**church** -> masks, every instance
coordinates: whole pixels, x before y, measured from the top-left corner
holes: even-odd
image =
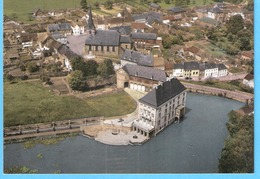
[[[129,35],[122,35],[119,31],[115,30],[96,30],[93,20],[92,15],[91,7],[89,7],[88,12],[88,16],[87,23],[86,32],[88,35],[85,42],[85,50],[87,54],[100,55],[118,55],[122,53],[125,49],[127,49],[131,50],[133,47],[133,43]]]

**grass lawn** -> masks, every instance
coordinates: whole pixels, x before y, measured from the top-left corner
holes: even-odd
[[[61,9],[75,8],[79,8],[80,6],[80,0],[4,0],[3,5],[4,3],[4,15],[10,16],[11,18],[14,13],[17,15],[17,20],[20,21],[24,22],[28,22],[28,19],[29,15],[39,8],[44,11],[51,11]],[[87,3],[93,5],[97,0],[87,0]],[[107,0],[98,0],[98,2],[101,3],[105,2]]]
[[[77,118],[89,117],[98,116],[103,116],[108,117],[127,114],[133,112],[136,107],[136,103],[129,95],[124,92],[113,93],[96,97],[84,99],[80,99],[73,96],[57,96],[50,92],[45,88],[43,86],[40,81],[36,82],[20,82],[13,84],[8,83],[10,82],[4,82],[4,127],[10,126],[28,124],[56,121]]]

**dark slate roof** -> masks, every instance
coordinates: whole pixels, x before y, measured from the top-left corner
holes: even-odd
[[[223,64],[217,64],[218,70],[224,70],[228,68]]]
[[[150,5],[149,3],[150,7],[155,8],[160,8],[160,6],[159,5],[154,3],[150,3]]]
[[[156,40],[157,39],[157,35],[154,33],[131,33],[131,38],[134,39],[139,39],[152,40]]]
[[[124,50],[126,51],[122,54],[121,59],[122,60],[128,61],[134,63],[139,64],[137,65],[152,67],[154,63],[153,57],[150,55],[145,55],[140,52],[131,50]]]
[[[128,34],[127,36],[123,35],[120,37],[120,43],[131,43],[132,42],[130,37]]]
[[[52,38],[56,40],[61,38],[65,38],[67,37],[58,32],[54,32],[51,36]]]
[[[199,63],[197,62],[184,62],[184,69],[187,70],[199,70]]]
[[[62,30],[71,30],[72,29],[70,24],[68,23],[63,23],[59,24],[59,29]]]
[[[97,30],[95,34],[96,35],[92,35],[88,36],[85,42],[86,45],[96,45],[113,46],[119,46],[120,40],[120,33],[118,31],[114,30]]]
[[[59,25],[57,24],[50,24],[48,27],[49,31],[55,31],[59,30]]]
[[[186,12],[183,8],[179,7],[173,7],[169,9],[168,10],[174,13],[177,13]]]
[[[63,23],[59,24],[50,24],[48,27],[49,31],[53,31],[66,30],[71,30],[72,29],[70,24],[68,23]]]
[[[186,89],[177,79],[172,78],[171,80],[165,82],[161,85],[158,86],[151,91],[138,101],[145,103],[154,107],[158,107],[172,98],[176,96],[182,92]]]
[[[150,13],[138,14],[134,14],[133,17],[135,21],[143,19],[147,20],[148,18],[153,19],[161,20],[161,19],[163,15],[163,14],[155,12],[148,12]]]
[[[121,68],[131,76],[136,76],[147,79],[153,79],[153,80],[162,82],[166,81],[166,73],[162,70],[157,69],[149,67],[140,66],[138,65],[127,64]]]
[[[254,79],[254,76],[251,74],[247,74],[244,79],[248,80],[249,81]]]
[[[111,28],[108,30],[116,30],[122,35],[127,35],[131,33],[132,31],[132,30],[131,26],[119,26]]]
[[[69,59],[75,58],[80,56],[76,54],[71,50],[70,49],[68,46],[64,45],[62,45],[58,50],[58,52],[62,55],[64,55]]]
[[[214,63],[205,63],[205,69],[211,69],[218,68],[216,64]]]
[[[173,69],[184,69],[184,64],[182,63],[176,63],[178,64],[174,64]]]
[[[209,10],[209,12],[216,13],[223,13],[223,12],[219,7],[215,7],[215,8]]]

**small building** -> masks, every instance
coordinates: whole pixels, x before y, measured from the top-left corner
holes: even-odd
[[[243,107],[238,110],[236,110],[236,112],[243,116],[249,115],[249,116],[254,114],[254,107],[252,106],[245,106]]]
[[[153,33],[131,33],[130,36],[134,43],[136,48],[146,49],[147,48],[151,48],[159,46],[161,46],[162,40],[160,37],[157,37],[157,34]]]
[[[246,61],[247,60],[252,60],[254,57],[253,53],[250,51],[243,51],[241,54],[240,59],[241,57],[241,59]]]
[[[251,88],[254,88],[254,75],[250,74],[248,74],[244,77],[243,82],[243,84]]]
[[[167,77],[165,72],[162,70],[157,69],[149,67],[142,66],[130,64],[126,64],[120,69],[116,72],[117,78],[117,87],[120,88],[124,88],[128,87],[131,89],[143,92],[147,92],[151,90],[160,83],[165,82]]]
[[[155,11],[159,11],[161,9],[160,5],[156,4],[157,3],[152,3],[152,1],[149,5],[150,10]]]
[[[168,8],[168,12],[177,15],[175,14],[179,14],[184,15],[186,12],[186,10],[180,7],[173,7],[169,9]]]
[[[155,136],[169,125],[174,122],[179,122],[181,118],[183,118],[185,114],[186,96],[186,88],[176,79],[173,78],[157,86],[151,91],[138,101],[138,119],[133,122],[132,126],[132,130],[136,131],[141,134],[148,137]]]
[[[71,25],[68,23],[61,23],[57,24],[51,24],[49,25],[47,30],[49,33],[60,32],[62,34],[67,36],[68,35],[72,35],[73,30],[72,29]]]

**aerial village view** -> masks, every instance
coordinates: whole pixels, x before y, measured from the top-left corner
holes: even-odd
[[[47,173],[51,174],[68,173],[220,173],[254,173],[254,22],[254,0],[72,0],[4,0],[3,23],[3,75],[4,81],[3,157],[4,174],[25,173]]]

